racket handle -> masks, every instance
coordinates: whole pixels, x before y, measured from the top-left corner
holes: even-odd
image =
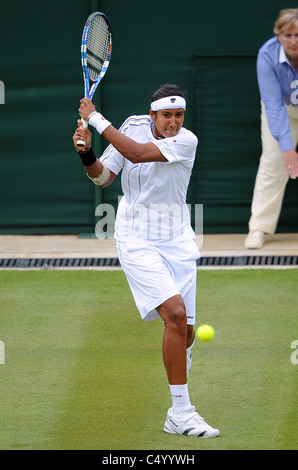
[[[82,147],[84,147],[86,144],[86,142],[82,140],[78,140],[77,142],[77,146]],[[86,128],[88,127],[88,125],[87,121],[86,121],[81,118],[81,122],[83,123],[83,127]]]

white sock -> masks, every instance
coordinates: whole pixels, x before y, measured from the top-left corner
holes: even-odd
[[[174,414],[177,414],[183,411],[187,411],[191,409],[192,407],[189,396],[188,388],[188,384],[183,384],[185,385],[170,385],[170,389],[172,397],[173,407]]]

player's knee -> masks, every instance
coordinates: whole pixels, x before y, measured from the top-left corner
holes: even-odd
[[[185,306],[183,302],[178,302],[174,304],[173,304],[169,313],[169,321],[172,325],[180,330],[180,328],[183,332],[187,330],[186,329],[187,319]]]
[[[186,330],[187,318],[185,305],[181,297],[177,295],[177,296],[173,297],[165,302],[157,309],[165,323],[166,326],[171,327],[182,329],[183,331]]]

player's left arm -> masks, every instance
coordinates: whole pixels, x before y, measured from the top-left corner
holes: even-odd
[[[123,134],[110,124],[102,133],[102,134],[120,153],[125,158],[133,163],[156,162],[166,162],[168,161],[157,147],[152,142],[144,143],[139,143],[128,137]],[[81,117],[86,120],[91,113],[95,111],[95,107],[90,99],[85,98],[81,100],[79,111]]]
[[[151,142],[145,143],[139,143],[121,133],[111,125],[104,131],[102,135],[127,159],[133,163],[156,162],[166,162],[168,161],[163,155],[159,149]]]

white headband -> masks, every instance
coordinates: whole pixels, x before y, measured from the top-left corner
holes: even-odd
[[[179,96],[169,96],[157,100],[151,103],[151,110],[155,112],[156,111],[164,109],[172,109],[181,108],[186,109],[186,101],[183,97]]]

